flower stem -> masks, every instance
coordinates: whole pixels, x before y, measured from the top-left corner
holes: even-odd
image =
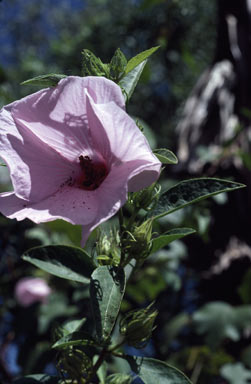
[[[125,340],[124,337],[118,344],[114,344],[116,345],[110,347],[108,351],[111,353],[112,353],[122,346],[124,344]]]
[[[112,355],[116,357],[123,358],[127,355],[125,353],[117,352],[112,352]]]
[[[91,381],[102,364],[106,356],[107,352],[108,352],[106,348],[102,348],[104,349],[102,350],[98,359],[94,365],[90,376],[88,378],[88,382],[92,382]]]
[[[119,266],[122,267],[124,265],[125,257],[126,257],[124,249],[122,243],[121,239],[122,239],[125,228],[124,225],[124,219],[122,207],[119,211],[119,217],[120,235],[120,246],[121,250],[120,257],[120,262]]]
[[[124,222],[123,211],[121,207],[119,210],[119,218],[120,232],[122,232],[124,228],[123,229],[124,225]]]
[[[129,232],[137,216],[140,209],[135,207],[133,212],[131,216],[127,225],[127,230],[128,228]]]

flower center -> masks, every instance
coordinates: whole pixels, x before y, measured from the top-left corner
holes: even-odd
[[[78,180],[79,187],[84,189],[87,190],[93,190],[97,189],[104,180],[108,174],[108,170],[104,162],[98,162],[94,163],[89,157],[90,156],[81,156],[83,155],[79,156],[80,166],[82,170],[82,172]]]

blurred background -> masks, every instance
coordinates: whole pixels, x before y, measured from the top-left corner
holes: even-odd
[[[227,195],[223,194],[163,218],[155,229],[158,233],[182,226],[195,228],[197,232],[183,241],[177,241],[150,257],[131,282],[123,304],[123,311],[145,306],[154,300],[159,313],[156,330],[146,348],[139,350],[127,347],[128,353],[154,357],[175,365],[187,374],[195,384],[245,384],[251,381],[251,229],[250,182],[251,156],[250,151],[251,81],[251,0],[218,0],[76,0],[1,0],[0,5],[0,107],[37,90],[30,86],[20,86],[21,82],[35,76],[50,73],[81,75],[81,49],[88,48],[105,62],[109,62],[116,48],[120,47],[128,59],[136,54],[158,44],[161,48],[150,58],[128,107],[128,112],[140,120],[152,147],[166,147],[178,154],[179,164],[166,167],[161,182],[164,189],[182,179],[201,176],[222,177],[245,183],[247,188]],[[88,302],[88,288],[46,274],[21,260],[22,252],[33,246],[43,244],[80,244],[81,229],[61,221],[36,226],[28,220],[18,223],[0,216],[0,380],[8,384],[18,375],[45,372],[49,374],[56,374],[56,355],[50,349],[54,327],[69,318],[90,317]],[[47,300],[40,298],[27,303],[20,301],[17,292],[17,284],[22,277],[42,278],[49,287]],[[0,168],[0,191],[10,190],[8,173],[5,167]]]

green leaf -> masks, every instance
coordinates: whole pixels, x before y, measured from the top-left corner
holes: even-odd
[[[70,320],[63,324],[62,328],[64,336],[65,336],[74,332],[75,332],[79,331],[82,326],[86,321],[86,318],[82,318],[84,319],[76,320]]]
[[[145,60],[137,66],[127,74],[120,80],[119,85],[122,89],[126,96],[126,100],[128,101],[131,97],[139,80],[143,70],[147,62],[147,60]]]
[[[128,357],[126,358],[132,370],[142,379],[145,384],[154,384],[158,383],[165,384],[191,384],[190,380],[185,376],[182,372],[166,363],[155,359],[150,358],[132,357]]]
[[[152,151],[159,160],[161,162],[164,164],[177,164],[178,162],[178,160],[176,156],[173,152],[169,150],[164,148],[159,148],[161,149],[156,149]]]
[[[232,364],[230,362],[229,364],[225,364],[220,370],[220,372],[221,376],[229,382],[229,384],[246,384],[250,383],[251,377],[251,371],[246,369],[244,365],[241,363],[236,363]]]
[[[161,47],[160,46],[156,46],[149,49],[140,53],[129,60],[125,69],[125,74],[127,74],[137,67],[137,66],[143,62],[149,57],[157,50]]]
[[[186,236],[196,232],[194,229],[188,228],[176,228],[178,229],[173,229],[162,235],[152,240],[152,244],[151,253],[153,253],[166,246],[173,241],[180,239]]]
[[[98,338],[102,341],[106,341],[109,337],[112,331],[118,314],[125,289],[125,283],[126,283],[124,270],[113,267],[103,266],[99,266],[93,273],[91,277],[90,290],[91,302],[94,320],[95,320],[96,330]]]
[[[53,234],[54,233],[59,233],[61,237],[62,236],[67,237],[70,239],[72,245],[78,246],[80,244],[82,235],[82,226],[80,225],[73,225],[70,223],[63,220],[57,220],[45,223],[44,226],[47,228],[49,228],[49,232]]]
[[[225,339],[230,339],[234,341],[238,341],[243,333],[250,325],[251,311],[251,306],[245,305],[234,307],[224,302],[212,302],[205,305],[193,314],[193,321],[197,333],[205,335],[205,341],[212,349],[216,349]]]
[[[67,77],[66,75],[58,74],[48,74],[44,75],[41,75],[27,80],[21,83],[21,85],[29,85],[36,86],[49,87],[53,87],[57,85],[60,80]]]
[[[75,345],[90,346],[99,346],[94,340],[90,338],[88,334],[83,332],[74,332],[72,333],[67,335],[61,338],[55,343],[52,345],[52,349],[53,348],[59,349]]]
[[[84,283],[88,283],[92,272],[94,270],[94,266],[92,261],[88,254],[82,249],[77,247],[61,245],[53,245],[49,246],[41,246],[32,248],[25,252],[22,258],[27,261],[41,269],[51,274],[62,278],[79,282]]]
[[[183,181],[179,183],[162,194],[159,199],[154,209],[149,213],[149,217],[154,217],[156,219],[171,213],[182,208],[186,206],[220,193],[232,191],[241,188],[245,187],[245,185],[238,183],[230,181],[213,178],[201,178],[197,179],[192,179]]]
[[[0,163],[0,166],[6,167],[6,164],[2,163]]]
[[[47,332],[52,322],[61,317],[68,318],[74,316],[78,310],[76,306],[70,304],[68,299],[64,292],[57,292],[53,291],[49,296],[47,301],[41,306],[39,306],[38,317],[38,330],[39,334],[43,334],[43,333]]]
[[[165,341],[165,345],[163,349],[168,350],[170,345],[178,336],[181,331],[184,327],[189,325],[190,321],[190,317],[191,316],[186,313],[180,312],[182,313],[179,313],[175,316],[168,322],[167,322],[164,327]]]
[[[62,380],[55,376],[50,376],[46,374],[33,374],[35,375],[31,375],[25,376],[16,380],[14,380],[13,384],[55,384],[56,384],[60,382]]]

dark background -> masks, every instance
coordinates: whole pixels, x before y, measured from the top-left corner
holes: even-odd
[[[59,73],[69,75],[81,75],[81,49],[90,49],[105,62],[109,62],[116,48],[120,47],[128,59],[141,51],[160,44],[160,48],[150,59],[128,107],[128,112],[141,120],[152,147],[166,147],[177,153],[180,163],[176,166],[167,166],[161,181],[164,189],[180,179],[202,176],[227,178],[247,184],[247,188],[203,202],[162,219],[156,230],[162,232],[174,227],[185,226],[195,228],[198,232],[183,242],[177,241],[148,260],[129,286],[122,310],[145,306],[154,299],[159,313],[157,327],[148,346],[137,353],[158,358],[171,363],[185,371],[194,383],[215,383],[246,384],[251,378],[251,316],[250,179],[251,157],[250,153],[251,79],[251,51],[250,47],[251,7],[249,0],[200,0],[107,0],[71,1],[1,0],[0,5],[0,107],[35,91],[35,87],[19,85],[22,81],[45,73]],[[0,217],[1,236],[0,245],[1,253],[0,276],[1,283],[0,336],[0,378],[8,384],[16,375],[42,372],[55,373],[56,356],[49,350],[53,326],[70,316],[78,318],[88,313],[88,293],[75,284],[69,284],[35,269],[20,259],[21,254],[32,245],[59,243],[79,245],[80,229],[59,221],[46,225],[34,226],[29,220],[19,223]],[[54,291],[47,305],[36,304],[26,309],[19,306],[14,297],[14,285],[22,276],[38,276],[46,279]],[[5,167],[1,167],[0,182],[2,192],[9,189]]]

